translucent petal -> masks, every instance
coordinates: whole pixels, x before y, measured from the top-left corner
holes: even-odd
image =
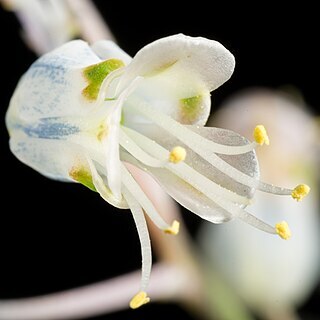
[[[225,188],[233,191],[240,195],[252,198],[253,194],[255,190],[235,181],[230,177],[218,170],[181,141],[177,139],[160,128],[155,126],[150,125],[144,127],[144,134],[169,150],[178,145],[183,146],[187,152],[187,156],[185,162],[191,166],[197,171]],[[186,126],[191,130],[208,139],[218,143],[233,146],[243,145],[249,143],[247,139],[232,131],[218,128],[194,126]],[[258,179],[260,175],[258,161],[255,152],[253,151],[247,153],[238,155],[217,155],[235,168],[250,176]]]
[[[125,64],[129,64],[131,62],[132,58],[116,44],[112,41],[108,40],[100,40],[91,45],[91,49],[98,55],[100,59],[104,60],[116,58],[122,60]]]
[[[232,215],[221,208],[213,201],[188,183],[166,169],[149,167],[141,163],[123,152],[121,156],[122,159],[140,167],[152,174],[155,178],[173,198],[185,207],[205,219],[215,223],[221,223],[232,219]],[[253,196],[254,190],[240,184],[234,181],[229,177],[222,173],[196,154],[189,148],[185,146],[182,142],[167,134],[164,134],[160,128],[152,128],[149,132],[145,129],[145,134],[150,136],[153,140],[163,146],[168,150],[177,145],[181,145],[185,147],[187,151],[187,157],[185,162],[197,171],[219,185],[240,195],[250,198]],[[216,142],[231,145],[242,145],[248,143],[246,139],[231,131],[215,128],[188,127],[201,135]],[[221,156],[226,161],[245,173],[255,177],[259,177],[259,172],[257,160],[254,151],[246,154],[234,156]],[[225,200],[229,200],[227,194]]]
[[[160,168],[149,167],[138,161],[128,154],[122,154],[122,158],[131,163],[145,170],[153,176],[154,178],[171,197],[181,204],[181,205],[202,218],[213,223],[222,223],[233,219],[232,215],[218,206],[211,200],[202,193],[180,178],[166,169]]]
[[[93,104],[86,101],[82,95],[82,91],[87,85],[84,78],[81,73],[84,67],[100,62],[100,59],[95,55],[86,42],[79,40],[70,42],[43,56],[36,61],[23,76],[20,81],[11,100],[6,119],[9,131],[13,131],[15,124],[21,125],[47,117],[56,117],[77,116],[86,115],[91,109]]]

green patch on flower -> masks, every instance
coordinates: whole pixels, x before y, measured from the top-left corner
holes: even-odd
[[[111,72],[124,66],[124,64],[121,60],[117,59],[109,59],[93,65],[91,65],[83,69],[83,74],[85,78],[88,83],[87,87],[83,89],[82,93],[87,100],[93,101],[97,99],[100,87],[103,81]]]
[[[185,124],[191,124],[195,121],[196,121],[200,114],[203,108],[203,99],[202,95],[197,95],[188,98],[180,99],[180,101],[179,105],[181,122]]]
[[[71,178],[85,186],[91,190],[97,192],[97,191],[93,183],[91,174],[88,170],[88,169],[83,166],[79,167],[74,167],[70,170],[69,175]]]

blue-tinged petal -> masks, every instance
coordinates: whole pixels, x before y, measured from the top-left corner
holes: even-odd
[[[82,69],[90,65],[100,62],[100,59],[95,55],[86,42],[78,40],[72,41],[45,55],[38,59],[30,68],[21,79],[11,100],[6,119],[9,130],[11,131],[17,122],[19,124],[33,122],[41,118],[54,117],[65,117],[70,116],[74,117],[84,115],[91,111],[92,105],[81,95],[82,91],[87,85],[85,78],[82,75]]]
[[[19,160],[42,174],[50,178],[60,180],[67,181],[80,180],[75,178],[76,176],[76,171],[83,171],[86,161],[77,148],[69,142],[53,139],[45,139],[33,138],[24,134],[23,132],[19,132],[11,137],[10,142],[10,149]]]

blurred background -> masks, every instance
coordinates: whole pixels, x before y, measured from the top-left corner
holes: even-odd
[[[4,116],[12,93],[20,77],[38,56],[26,46],[21,37],[21,27],[14,13],[7,11],[0,7],[1,43],[1,88],[0,92],[1,134],[2,191],[2,199],[0,243],[1,260],[0,267],[0,299],[9,299],[44,294],[76,287],[113,277],[140,268],[140,249],[138,237],[131,215],[111,207],[96,195],[79,185],[67,184],[49,180],[22,164],[10,153],[8,146],[8,136],[4,123]],[[233,53],[236,59],[236,69],[231,79],[212,94],[212,113],[222,110],[222,106],[235,94],[244,89],[259,87],[285,91],[296,104],[303,105],[310,118],[320,117],[318,75],[320,71],[318,45],[319,31],[315,8],[308,4],[292,5],[280,9],[278,5],[267,2],[257,3],[253,6],[242,4],[236,7],[228,3],[211,3],[212,9],[207,8],[203,2],[197,2],[187,5],[185,1],[177,2],[151,2],[146,5],[137,2],[123,3],[97,0],[93,1],[108,24],[119,45],[131,55],[150,42],[159,38],[181,32],[193,36],[202,36],[219,41]],[[162,318],[171,316],[177,319],[202,319],[179,304],[169,302],[164,304],[150,304],[133,312],[128,310],[89,319],[146,319],[152,316]],[[297,308],[300,319],[319,319],[319,285],[313,283],[302,304]],[[183,216],[190,234],[197,244],[201,236],[203,222],[194,215],[184,211]],[[310,146],[302,151],[306,154],[313,153],[318,146],[310,141]],[[315,154],[312,167],[318,172]],[[314,199],[318,210],[319,198],[317,192]],[[300,219],[305,219],[304,212],[300,212]],[[292,114],[288,110],[287,116],[288,122]],[[295,140],[289,140],[288,144],[295,145]],[[213,225],[213,233],[220,227]],[[254,311],[257,320],[261,316]],[[319,242],[314,249],[319,250]],[[300,129],[298,120],[296,130]],[[266,175],[265,180],[272,182]],[[235,264],[234,272],[238,272]],[[236,261],[231,259],[231,265]]]

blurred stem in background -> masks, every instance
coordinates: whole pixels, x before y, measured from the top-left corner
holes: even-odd
[[[6,9],[14,12],[18,18],[22,27],[22,36],[28,46],[39,56],[61,45],[66,42],[79,37],[91,43],[103,39],[115,40],[108,26],[104,21],[101,15],[90,0],[47,0],[43,1],[35,0],[0,0],[0,1]]]

